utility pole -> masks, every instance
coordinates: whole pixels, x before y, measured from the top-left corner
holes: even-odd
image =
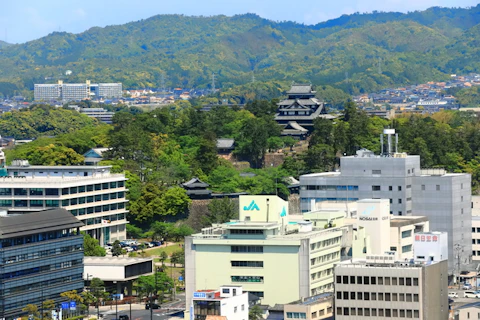
[[[458,281],[458,288],[460,291],[460,274],[461,272],[460,267],[461,257],[460,255],[462,251],[463,253],[463,246],[457,243],[457,244],[454,245],[454,250],[456,251],[457,255],[457,267],[458,275],[457,273]]]
[[[211,85],[212,93],[215,93],[216,90],[215,85],[215,73],[212,73],[212,83]]]

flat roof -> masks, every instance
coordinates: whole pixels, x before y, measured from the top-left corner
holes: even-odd
[[[409,225],[416,224],[429,221],[428,217],[424,216],[391,216],[390,222],[390,226],[393,227],[400,227]]]
[[[153,258],[142,258],[120,257],[98,257],[84,256],[84,265],[87,266],[126,266],[146,262],[153,262]]]
[[[89,165],[67,166],[48,166],[32,165],[24,166],[10,165],[5,167],[8,169],[26,170],[33,169],[55,170],[61,171],[70,170],[92,170],[105,169],[109,169],[113,166],[93,166]]]
[[[23,214],[13,214],[0,217],[0,239],[4,239],[52,231],[63,229],[81,227],[85,225],[69,212],[65,209],[60,208],[56,209],[51,209],[42,211]]]

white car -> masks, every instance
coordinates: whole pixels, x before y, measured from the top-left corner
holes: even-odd
[[[457,298],[459,297],[457,292],[449,292],[448,295],[449,298]]]
[[[149,242],[145,242],[144,245],[148,248],[153,248],[154,246],[154,244]]]
[[[128,246],[127,246],[122,249],[124,249],[128,252],[133,252],[134,251],[133,248],[132,248]]]
[[[480,298],[480,292],[478,291],[465,291],[464,294],[464,298]]]

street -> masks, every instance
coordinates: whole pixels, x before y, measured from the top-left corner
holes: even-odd
[[[161,304],[161,308],[153,310],[153,320],[164,320],[178,316],[183,318],[183,311],[185,307],[185,294],[181,294],[176,296],[176,301],[172,302],[166,302]],[[150,310],[146,310],[143,302],[130,305],[126,304],[120,304],[117,306],[118,316],[122,315],[126,315],[130,317],[130,320],[148,320],[151,316]],[[111,320],[116,318],[116,305],[111,306],[101,306],[99,312],[103,317],[104,320]],[[94,307],[90,307],[90,316],[97,316],[97,309]],[[131,309],[131,318],[130,315],[130,307]]]

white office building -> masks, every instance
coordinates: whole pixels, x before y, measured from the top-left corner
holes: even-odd
[[[364,260],[351,260],[340,263],[335,266],[335,319],[341,320],[365,318],[382,319],[400,319],[447,320],[449,312],[447,274],[448,264],[446,260],[427,263],[395,261],[392,256],[369,256]]]
[[[34,101],[79,101],[92,98],[96,99],[113,98],[122,98],[122,83],[107,83],[91,84],[89,80],[84,83],[72,83],[74,84],[64,83],[61,79],[55,84],[34,84]]]
[[[249,314],[248,293],[243,291],[241,286],[230,286],[222,286],[217,290],[201,290],[194,292],[190,311],[194,314],[189,318],[197,320],[206,320],[210,316],[216,316],[215,319],[219,319],[218,316],[226,320],[249,320]]]
[[[420,166],[420,156],[410,155],[403,153],[385,152],[381,155],[376,155],[365,149],[358,151],[355,156],[345,156],[340,159],[341,172],[335,172],[307,174],[300,177],[300,188],[301,208],[302,212],[307,212],[315,208],[316,202],[329,201],[345,202],[363,199],[389,199],[391,214],[400,216],[407,215],[427,216],[431,230],[448,232],[449,272],[453,274],[454,264],[458,262],[454,258],[454,246],[459,246],[465,248],[460,253],[460,262],[463,269],[468,269],[472,259],[472,252],[471,175],[462,173],[449,173],[441,169],[422,170]],[[386,133],[391,134],[391,129]]]
[[[125,183],[126,179],[123,174],[110,174],[111,166],[30,166],[27,161],[14,161],[13,165],[7,167],[7,177],[0,177],[0,209],[6,210],[10,213],[25,213],[59,207],[65,208],[85,224],[81,229],[97,239],[103,244],[116,240],[122,240],[126,238],[127,210],[126,188]]]

